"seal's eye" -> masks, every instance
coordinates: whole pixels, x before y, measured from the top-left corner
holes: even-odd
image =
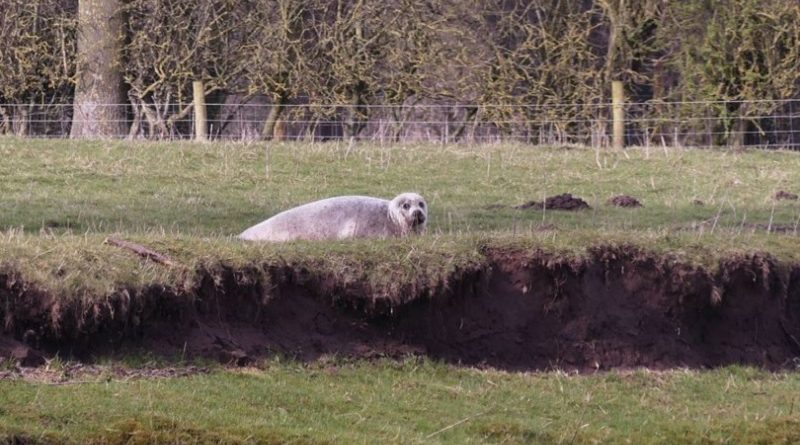
[[[419,205],[419,207],[423,209],[425,208],[425,204],[424,202],[420,202]]]
[[[411,206],[407,203],[406,203],[404,204],[403,205],[403,209],[408,210],[410,207]]]

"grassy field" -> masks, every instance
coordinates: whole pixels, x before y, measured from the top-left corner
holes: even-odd
[[[117,287],[161,283],[168,286],[193,277],[182,272],[215,263],[304,262],[342,274],[368,273],[370,281],[381,284],[390,275],[442,277],[454,268],[482,261],[481,247],[538,248],[576,256],[595,244],[633,244],[713,267],[718,259],[734,253],[762,251],[788,262],[800,262],[800,240],[797,236],[800,201],[773,199],[777,190],[799,193],[800,155],[791,152],[670,150],[632,150],[616,155],[581,149],[534,148],[522,145],[411,145],[283,144],[269,145],[61,141],[0,139],[0,271],[11,268],[25,279],[64,298],[102,298]],[[62,385],[16,378],[0,380],[0,442],[14,438],[42,442],[316,443],[797,443],[800,417],[795,406],[800,378],[796,373],[770,374],[735,367],[713,371],[627,372],[577,376],[560,373],[520,374],[455,368],[426,361],[299,364],[277,360],[256,369],[235,371],[214,367],[212,373],[173,379],[120,379],[113,375],[77,377]],[[429,199],[430,234],[413,240],[302,243],[274,246],[246,244],[232,236],[286,207],[333,195],[363,194],[387,197],[413,189]],[[139,242],[173,257],[182,267],[167,269],[102,244],[109,234]],[[512,206],[566,192],[584,198],[593,209],[576,212],[514,210]],[[644,207],[628,210],[604,204],[607,199],[620,193],[637,197]]]
[[[689,371],[608,373],[582,376],[561,373],[517,374],[449,367],[410,359],[404,362],[378,362],[354,364],[329,363],[306,366],[275,362],[263,370],[217,371],[185,378],[120,380],[103,377],[77,378],[65,384],[0,382],[0,438],[17,434],[20,441],[71,441],[75,443],[441,443],[568,444],[626,443],[637,444],[787,444],[800,442],[800,416],[797,412],[800,377],[796,374],[770,374],[742,368],[731,368],[706,372]]]
[[[176,233],[204,236],[229,236],[283,209],[315,199],[342,194],[362,194],[391,197],[401,191],[416,190],[428,199],[431,209],[431,233],[438,234],[488,233],[499,231],[529,233],[541,224],[551,224],[562,230],[645,231],[685,228],[706,221],[705,232],[727,230],[744,233],[751,224],[795,226],[800,215],[800,204],[794,201],[775,201],[772,196],[779,190],[799,192],[800,155],[787,152],[750,152],[683,150],[657,151],[629,150],[626,155],[602,155],[586,149],[547,149],[519,145],[455,146],[357,145],[351,148],[339,143],[266,145],[169,143],[87,142],[0,139],[0,191],[0,229],[19,228],[34,234],[45,228],[60,234],[68,229],[74,232]],[[593,207],[591,211],[577,212],[516,211],[511,206],[567,192],[581,197]],[[620,194],[632,195],[642,201],[643,209],[623,209],[605,205],[607,198]]]

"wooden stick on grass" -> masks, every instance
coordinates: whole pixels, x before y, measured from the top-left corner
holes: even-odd
[[[108,237],[103,243],[132,251],[140,256],[160,264],[172,267],[177,265],[172,259],[165,255],[157,252],[144,246],[131,242],[112,237]]]

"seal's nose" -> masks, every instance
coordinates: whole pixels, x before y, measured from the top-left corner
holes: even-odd
[[[412,214],[413,217],[416,224],[421,224],[425,222],[425,217],[424,213],[420,210],[415,210]]]

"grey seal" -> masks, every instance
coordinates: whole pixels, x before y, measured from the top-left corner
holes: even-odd
[[[428,216],[427,204],[423,197],[415,193],[403,193],[390,200],[364,196],[342,196],[329,198],[302,205],[282,212],[249,228],[240,234],[239,238],[252,241],[266,241],[279,242],[297,240],[329,240],[355,238],[380,238],[401,237],[426,231]]]

